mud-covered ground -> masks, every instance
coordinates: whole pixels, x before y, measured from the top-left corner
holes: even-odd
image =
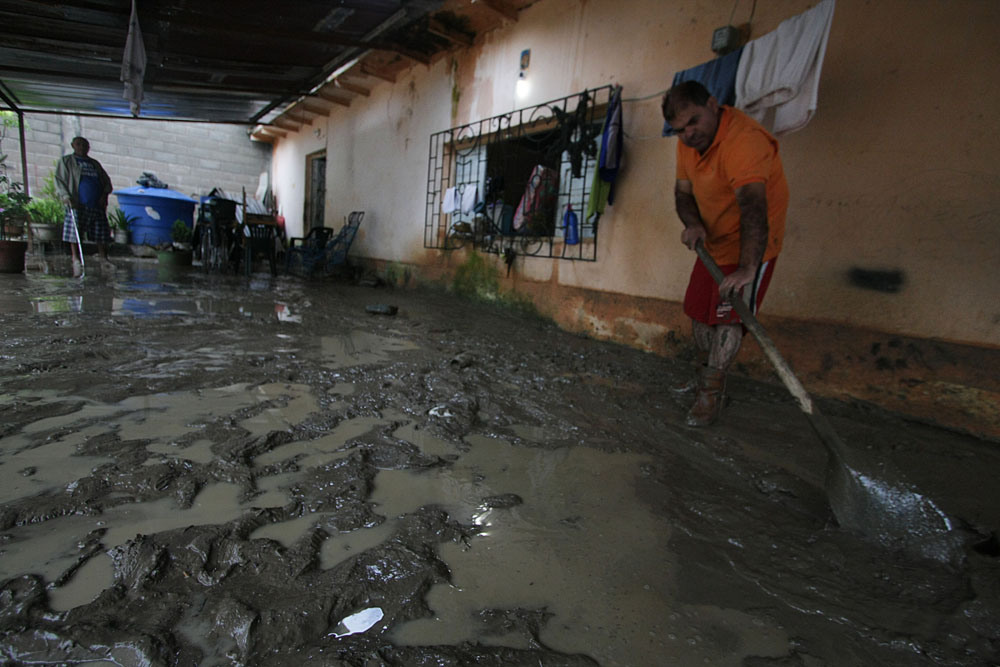
[[[1000,662],[1000,551],[993,533],[1000,525],[1000,450],[996,444],[914,423],[863,405],[820,404],[854,455],[932,499],[969,536],[948,560],[924,560],[837,527],[824,492],[825,450],[784,388],[732,377],[730,405],[721,425],[699,431],[682,426],[687,404],[667,390],[689,373],[690,364],[581,338],[504,306],[474,303],[440,292],[256,275],[253,279],[164,272],[153,262],[118,260],[118,270],[78,279],[0,274],[0,664],[230,665],[554,665],[657,666],[988,665]],[[396,306],[396,314],[368,312],[376,304]]]

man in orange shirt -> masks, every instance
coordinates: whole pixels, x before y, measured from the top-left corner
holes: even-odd
[[[662,110],[665,119],[678,136],[675,199],[676,212],[685,226],[680,240],[692,250],[700,240],[727,277],[718,287],[699,258],[694,265],[684,302],[685,314],[692,318],[695,343],[708,357],[697,379],[676,390],[698,392],[686,419],[690,426],[705,426],[717,421],[724,402],[726,372],[738,352],[745,330],[728,300],[742,297],[755,313],[764,298],[782,242],[789,196],[776,139],[760,125],[737,109],[719,104],[703,85],[695,81],[686,81],[673,86],[663,98]]]

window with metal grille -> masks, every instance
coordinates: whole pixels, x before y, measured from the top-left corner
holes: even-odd
[[[602,127],[613,87],[605,86],[430,135],[430,145],[424,238],[424,247],[448,250],[469,246],[488,253],[596,261],[599,215],[585,215],[597,167]]]

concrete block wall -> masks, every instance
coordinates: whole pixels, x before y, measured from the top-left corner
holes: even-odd
[[[116,190],[132,187],[143,172],[151,172],[172,189],[196,198],[218,187],[237,197],[245,187],[248,197],[254,197],[262,173],[270,173],[271,145],[249,140],[247,126],[185,122],[151,121],[37,114],[25,114],[29,184],[32,195],[40,193],[45,178],[54,171],[56,159],[70,152],[70,141],[76,136],[85,136],[91,144],[91,156],[100,161],[109,174]],[[5,153],[10,176],[21,181],[20,145],[17,128],[8,128],[0,143],[0,152]],[[118,203],[113,196],[109,204],[113,208]]]

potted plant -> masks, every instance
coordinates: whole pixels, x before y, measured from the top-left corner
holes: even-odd
[[[24,231],[24,225],[28,218],[27,207],[30,198],[20,191],[20,183],[12,183],[9,191],[0,193],[0,215],[3,221],[3,227],[0,233],[4,239],[12,240],[21,238]]]
[[[129,226],[138,219],[138,216],[126,214],[121,208],[116,207],[108,217],[109,225],[113,232],[115,243],[124,244],[128,244],[129,240]]]
[[[31,231],[34,239],[41,242],[56,241],[61,240],[62,234],[62,225],[65,215],[65,208],[61,202],[56,199],[48,197],[38,197],[32,199],[26,206],[31,225]]]
[[[0,272],[9,273],[23,273],[27,243],[21,240],[27,215],[26,207],[30,199],[23,191],[22,183],[11,180],[7,175],[5,161],[6,155],[0,155]]]
[[[172,245],[167,249],[157,252],[158,263],[180,266],[191,266],[193,255],[191,246],[192,230],[183,220],[177,219],[173,224],[171,231]]]
[[[26,207],[30,221],[31,234],[34,239],[41,242],[58,241],[62,239],[62,225],[65,218],[66,210],[64,204],[60,201],[55,184],[55,172],[50,169],[39,192]]]

